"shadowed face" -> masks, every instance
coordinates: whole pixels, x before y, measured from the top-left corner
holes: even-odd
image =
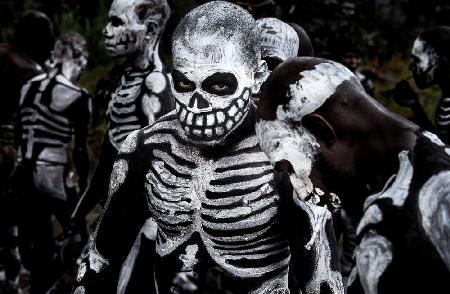
[[[431,46],[419,38],[417,38],[414,43],[414,45],[411,54],[412,61],[410,65],[410,69],[412,72],[415,81],[418,87],[422,89],[430,87],[436,83],[436,74],[439,63],[439,57],[435,49]]]
[[[310,177],[312,169],[320,150],[320,141],[313,134],[312,130],[308,129],[303,122],[304,118],[312,114],[322,106],[336,91],[337,87],[347,80],[355,77],[345,66],[329,61],[324,61],[317,64],[307,65],[300,69],[294,61],[286,63],[276,69],[269,80],[268,87],[275,89],[281,94],[264,93],[261,103],[258,107],[258,114],[256,126],[256,130],[262,150],[265,152],[272,164],[289,163],[292,168],[290,178],[297,195],[303,200],[312,193],[314,187]],[[298,77],[288,84],[281,85],[287,79],[292,79],[292,77]],[[304,59],[308,61],[317,59]]]
[[[160,19],[164,17],[158,9],[163,7],[167,7],[167,3],[162,0],[159,2],[151,2],[143,0],[115,0],[111,6],[108,23],[103,32],[105,39],[105,47],[109,54],[114,57],[121,57],[131,55],[145,48],[145,44],[153,44],[158,39],[159,33],[162,29],[159,24]]]

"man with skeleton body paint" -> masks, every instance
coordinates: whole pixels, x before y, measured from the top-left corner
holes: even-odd
[[[23,87],[20,103],[20,120],[21,140],[18,152],[18,165],[14,180],[14,191],[18,196],[20,210],[19,225],[20,246],[22,257],[31,263],[31,288],[34,293],[45,293],[58,273],[58,265],[55,259],[56,253],[55,242],[52,236],[51,216],[55,215],[61,225],[67,224],[76,202],[76,190],[68,185],[69,159],[73,156],[68,152],[74,136],[73,159],[79,178],[80,189],[85,189],[89,165],[86,142],[90,115],[90,95],[74,84],[86,67],[88,55],[85,38],[76,33],[68,33],[61,36],[55,44],[52,60],[52,68],[46,73],[41,74],[32,79]]]
[[[87,213],[100,201],[104,201],[107,196],[108,184],[114,162],[121,145],[127,136],[134,131],[151,124],[160,116],[173,109],[173,103],[170,94],[168,78],[158,52],[160,38],[170,15],[170,8],[165,0],[116,0],[112,3],[109,15],[109,21],[104,30],[105,44],[107,50],[112,57],[126,57],[126,68],[121,77],[119,84],[111,96],[107,112],[108,128],[102,146],[101,153],[98,165],[87,190],[78,204],[73,216],[74,222],[82,226]]]
[[[43,13],[36,11],[27,11],[18,21],[14,29],[14,38],[11,44],[0,44],[0,82],[2,107],[0,109],[0,240],[2,248],[1,260],[4,264],[4,268],[6,280],[5,293],[19,293],[19,276],[21,264],[18,248],[17,215],[16,198],[11,192],[11,186],[14,172],[17,153],[16,149],[18,144],[16,123],[19,109],[20,92],[22,87],[28,80],[41,73],[43,64],[49,56],[54,44],[53,27],[50,19]]]
[[[158,224],[155,270],[155,282],[159,293],[288,293],[288,272],[291,253],[295,259],[293,271],[297,272],[298,282],[303,293],[343,293],[341,278],[333,258],[335,253],[329,245],[334,241],[327,218],[318,225],[324,227],[320,236],[313,236],[311,220],[301,207],[290,207],[296,218],[295,232],[288,232],[288,226],[282,227],[283,215],[274,172],[266,156],[261,152],[254,133],[254,106],[250,99],[251,93],[257,92],[265,76],[266,64],[260,58],[260,41],[254,19],[244,10],[228,2],[214,1],[198,7],[185,16],[174,31],[172,49],[174,63],[171,82],[176,105],[176,110],[161,118],[153,125],[131,134],[124,143],[115,163],[110,185],[109,199],[103,216],[95,233],[90,251],[80,266],[75,293],[114,293],[119,270],[145,217],[133,214],[136,206],[149,204],[151,215]]]
[[[316,186],[324,191],[338,193],[345,211],[360,222],[357,227],[357,246],[354,254],[356,263],[350,275],[348,293],[449,293],[450,263],[450,149],[433,134],[422,130],[408,121],[389,112],[367,94],[355,75],[344,66],[332,61],[315,58],[298,58],[286,62],[275,69],[267,81],[267,90],[263,94],[258,107],[256,131],[262,148],[276,167],[288,173],[294,189],[300,197],[306,196],[304,187],[313,192]]]
[[[417,94],[412,90],[407,81],[403,80],[398,83],[394,91],[394,98],[399,105],[403,106],[410,107],[413,113],[415,122],[422,127],[437,134],[445,143],[450,144],[450,42],[450,27],[446,26],[440,26],[431,28],[421,33],[415,41],[411,52],[412,60],[410,68],[417,86],[421,89],[425,89],[437,84],[442,89],[442,96],[437,106],[435,114],[435,125],[430,121],[421,105]]]

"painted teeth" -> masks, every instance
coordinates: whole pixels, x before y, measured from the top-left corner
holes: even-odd
[[[214,125],[215,122],[215,118],[214,114],[208,114],[207,117],[207,123],[206,121],[207,126],[211,126]]]
[[[236,114],[238,110],[236,106],[233,105],[228,111],[228,115],[231,117],[232,117]]]
[[[175,106],[176,106],[176,112],[178,113],[180,110],[180,106],[177,102]]]
[[[180,117],[181,121],[184,122],[186,117],[186,115],[187,113],[185,109],[182,109]]]
[[[184,129],[187,134],[190,134],[191,133],[189,128],[186,126],[185,125]]]
[[[201,130],[197,129],[194,129],[193,132],[193,134],[197,136],[201,136],[202,134]]]
[[[246,100],[249,98],[249,91],[247,90],[244,94],[243,98]]]
[[[202,115],[200,115],[196,117],[196,120],[195,125],[198,126],[203,126],[203,120],[204,116]]]
[[[237,102],[239,108],[243,108],[244,104],[245,104],[243,99],[239,99]]]
[[[235,122],[238,122],[241,118],[243,114],[244,113],[240,112],[234,117]]]
[[[227,121],[226,126],[227,130],[230,130],[231,129],[233,125],[233,121],[231,119]]]
[[[193,123],[193,115],[192,113],[188,113],[187,117],[187,121],[185,122],[189,125],[192,125]]]
[[[217,118],[217,122],[220,124],[224,122],[225,120],[225,115],[222,111],[218,111],[220,112],[217,112],[216,116]]]
[[[215,130],[216,134],[220,136],[221,135],[223,135],[224,131],[225,130],[221,127],[216,127]]]
[[[205,129],[205,135],[208,137],[212,137],[213,131],[212,133],[212,129]]]

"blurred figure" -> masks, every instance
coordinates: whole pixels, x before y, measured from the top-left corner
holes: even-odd
[[[295,23],[288,23],[296,32],[298,36],[299,40],[299,47],[297,56],[314,56],[314,49],[310,38],[306,31],[299,25]]]
[[[276,18],[260,18],[256,23],[260,32],[261,44],[261,56],[262,60],[266,61],[268,70],[266,78],[275,69],[277,65],[290,58],[296,57],[299,51],[299,39],[297,33],[291,26]],[[252,94],[252,101],[257,104],[258,102],[260,93]]]
[[[71,225],[66,230],[67,235],[72,235],[85,226],[85,216],[99,203],[104,204],[108,196],[109,182],[113,167],[114,161],[123,142],[132,132],[152,124],[158,118],[174,108],[166,70],[159,55],[159,44],[164,30],[171,13],[170,8],[166,0],[114,0],[109,11],[109,20],[104,30],[105,44],[106,49],[111,56],[125,59],[123,70],[117,83],[119,75],[111,76],[110,83],[104,83],[103,95],[110,96],[107,114],[107,121],[108,125],[102,146],[99,161],[86,193],[82,197],[73,213]],[[130,288],[136,285],[140,285],[139,291],[152,293],[153,289],[143,289],[142,286],[154,286],[146,281],[147,276],[142,276],[139,272],[151,275],[152,269],[147,261],[155,251],[154,246],[155,234],[152,228],[153,221],[142,222],[142,229],[136,239],[136,243],[125,264],[119,280],[118,293],[125,291],[134,291]],[[143,259],[144,271],[135,266],[136,262]],[[140,213],[145,214],[149,208],[142,206]],[[142,244],[150,246],[150,248],[142,248]],[[143,277],[144,283],[136,281]]]
[[[153,123],[156,118],[164,114],[173,108],[169,93],[167,76],[158,51],[159,41],[170,14],[170,8],[165,0],[117,0],[112,3],[109,15],[109,21],[104,31],[106,50],[114,57],[126,57],[126,69],[122,72],[120,81],[115,89],[105,89],[106,94],[111,93],[107,114],[108,126],[102,147],[98,165],[87,190],[80,201],[73,215],[74,222],[79,225],[83,225],[85,216],[100,201],[104,202],[107,195],[109,180],[115,158],[122,143],[131,132]]]
[[[5,272],[7,283],[6,293],[18,293],[20,262],[17,246],[17,223],[15,205],[15,200],[10,192],[11,181],[16,159],[16,148],[18,143],[16,139],[16,122],[21,88],[28,80],[42,72],[42,66],[48,57],[53,46],[53,25],[46,15],[37,11],[28,11],[20,18],[15,26],[14,38],[10,44],[0,44],[0,88],[2,89],[0,97],[2,105],[0,109],[0,236],[4,255],[2,259],[5,264]]]
[[[287,59],[296,57],[299,50],[299,39],[297,33],[291,26],[276,18],[264,18],[257,20],[257,26],[260,31],[261,37],[261,53],[262,59],[266,61],[269,71],[273,71],[276,66]]]
[[[362,58],[360,50],[360,46],[361,42],[357,40],[356,36],[348,36],[347,32],[344,30],[339,32],[338,32],[336,36],[331,40],[330,45],[330,50],[331,48],[333,58],[332,59],[344,65],[353,72],[363,86],[366,91],[370,96],[374,97],[374,86],[372,81],[367,74],[362,72],[359,68],[361,66]]]
[[[89,162],[86,143],[90,116],[91,99],[88,93],[74,84],[79,78],[86,66],[88,57],[86,39],[77,33],[67,33],[58,38],[55,44],[49,72],[41,74],[32,79],[23,87],[20,103],[21,140],[18,153],[18,165],[14,180],[14,191],[18,196],[18,205],[20,209],[19,231],[22,255],[29,265],[31,272],[31,290],[33,294],[46,292],[61,272],[61,264],[53,236],[52,216],[62,225],[67,225],[77,200],[76,190],[68,183],[69,157],[73,156],[73,160],[79,177],[79,185],[81,190],[85,189],[89,167]],[[73,144],[73,154],[69,154],[69,147]]]
[[[406,80],[399,81],[394,90],[394,100],[401,106],[408,107],[412,110],[414,117],[414,121],[420,126],[430,131],[434,131],[445,143],[450,144],[450,27],[446,26],[437,26],[429,29],[421,33],[417,38],[414,43],[411,53],[412,60],[410,66],[415,82],[418,88],[425,89],[435,85],[439,86],[442,92],[442,96],[436,109],[435,116],[435,125],[430,121],[420,103],[418,96],[410,86]]]

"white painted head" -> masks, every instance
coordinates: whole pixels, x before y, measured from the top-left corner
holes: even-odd
[[[429,44],[418,37],[415,41],[411,52],[412,62],[410,67],[414,76],[417,85],[421,88],[425,88],[430,86],[434,83],[435,79],[436,72],[439,65],[439,56],[436,51],[434,47]]]
[[[220,143],[234,130],[240,125],[248,113],[251,93],[257,93],[266,70],[265,63],[261,60],[260,41],[255,21],[248,12],[236,5],[222,1],[212,1],[198,7],[193,10],[182,19],[174,32],[172,48],[173,58],[173,71],[171,77],[172,92],[175,99],[177,113],[181,126],[189,137],[198,144],[212,145]]]
[[[154,47],[161,35],[170,16],[170,8],[166,0],[114,0],[112,4],[108,15],[109,19],[103,33],[105,38],[105,47],[111,56],[116,57],[128,56],[144,50],[147,46]]]
[[[270,69],[270,64],[267,59],[274,59],[278,61],[278,63],[297,56],[299,48],[299,38],[295,30],[291,26],[276,18],[263,18],[258,20],[257,21],[257,25],[260,31],[261,42],[262,58],[268,62]]]
[[[259,110],[259,119],[256,124],[256,132],[262,149],[273,165],[283,160],[287,160],[292,166],[294,172],[291,176],[291,182],[299,197],[303,199],[313,192],[313,184],[309,178],[319,145],[313,134],[302,125],[302,119],[318,110],[335,93],[337,88],[344,82],[352,79],[356,81],[354,74],[344,66],[333,61],[323,60],[310,68],[288,73],[294,77],[294,81],[286,86],[286,93],[280,93],[285,99],[276,105],[271,105],[273,114],[264,116],[260,112],[268,109]]]

